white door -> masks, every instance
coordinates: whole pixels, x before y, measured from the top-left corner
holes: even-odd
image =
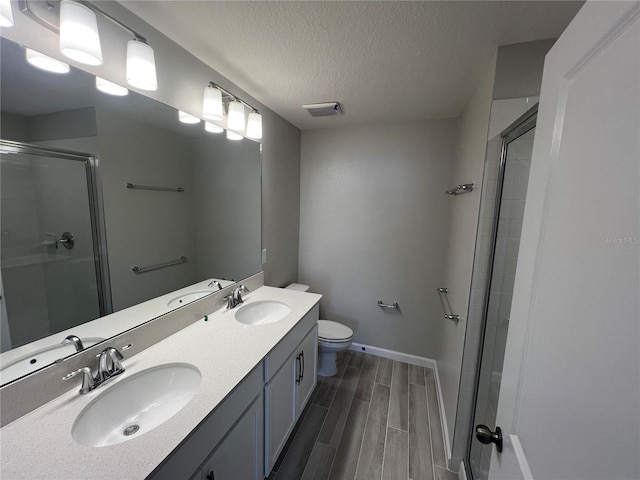
[[[640,479],[640,2],[587,2],[546,57],[524,220],[496,424],[502,428],[504,451],[500,454],[493,450],[490,473],[491,479]]]

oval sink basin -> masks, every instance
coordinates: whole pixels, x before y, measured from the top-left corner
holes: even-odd
[[[242,307],[236,312],[235,317],[237,321],[249,325],[261,325],[273,323],[282,319],[288,315],[291,309],[287,304],[277,301],[266,300],[262,301],[257,301]]]
[[[136,438],[158,426],[178,413],[193,397],[200,387],[201,373],[195,366],[187,364],[166,364],[142,371],[106,389],[101,394],[82,410],[72,427],[72,437],[79,445],[97,447],[108,446]]]
[[[190,303],[214,292],[211,290],[203,290],[201,291],[197,291],[184,294],[174,298],[167,304],[169,308],[176,308],[183,305]]]

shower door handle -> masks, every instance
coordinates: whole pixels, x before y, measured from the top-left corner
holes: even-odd
[[[56,241],[56,248],[57,250],[59,244],[61,244],[67,249],[73,249],[75,241],[74,239],[74,235],[72,233],[68,232],[64,232],[59,240]]]
[[[478,424],[475,429],[476,433],[476,437],[481,443],[486,444],[494,443],[498,452],[502,452],[502,448],[503,442],[501,428],[497,426],[495,432],[492,432],[486,425]]]

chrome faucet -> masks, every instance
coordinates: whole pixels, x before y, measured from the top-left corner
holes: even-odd
[[[113,347],[108,347],[101,352],[99,359],[98,375],[103,382],[111,378],[124,372],[124,369],[121,362],[124,358],[122,354],[118,350]]]
[[[210,287],[217,286],[219,290],[222,290],[223,288],[220,282],[215,280],[213,280],[206,286]]]
[[[238,305],[244,302],[242,296],[242,292],[249,292],[249,290],[245,285],[240,285],[234,289],[232,293],[223,298],[227,300],[227,309],[233,309]]]
[[[125,371],[121,363],[124,358],[122,354],[114,347],[106,347],[98,356],[99,360],[98,365],[98,369],[95,376],[94,376],[90,367],[86,366],[72,372],[61,378],[67,380],[72,378],[79,374],[83,375],[82,385],[79,391],[80,394],[85,394],[97,388],[109,380]]]
[[[84,348],[83,344],[80,338],[75,335],[69,335],[64,339],[62,343],[65,344],[72,344],[76,350],[76,352],[81,352]]]

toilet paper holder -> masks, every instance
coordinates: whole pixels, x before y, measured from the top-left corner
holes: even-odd
[[[382,300],[378,300],[377,303],[377,305],[381,308],[388,309],[392,309],[397,310],[399,309],[399,305],[396,301],[392,304],[384,304]]]

